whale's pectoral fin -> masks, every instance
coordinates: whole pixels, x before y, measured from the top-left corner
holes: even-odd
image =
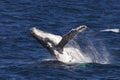
[[[78,27],[74,29],[73,29],[67,33],[68,34],[63,35],[62,39],[57,46],[59,49],[63,49],[63,48],[70,40],[74,38],[74,36],[78,34],[80,32],[81,32],[87,28],[87,26],[85,25],[83,25]]]

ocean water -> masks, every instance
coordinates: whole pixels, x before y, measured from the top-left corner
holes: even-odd
[[[108,31],[102,31],[101,33],[101,30],[112,29],[120,29],[120,0],[0,0],[0,80],[120,80],[120,32]],[[70,65],[64,64],[53,59],[51,57],[50,53],[35,40],[32,36],[29,31],[30,28],[35,27],[54,34],[63,35],[69,31],[71,29],[81,25],[86,25],[89,27],[86,31],[79,33],[75,40],[79,45],[82,51],[94,61],[90,63],[86,63]]]

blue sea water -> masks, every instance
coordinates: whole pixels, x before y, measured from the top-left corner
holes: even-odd
[[[100,32],[100,30],[109,29],[113,29],[115,28],[120,29],[120,0],[0,0],[0,80],[120,80],[120,33],[108,32]],[[45,31],[48,32],[60,35],[62,35],[66,33],[71,29],[81,25],[87,25],[88,29],[78,35],[77,40],[82,50],[91,56],[95,55],[101,58],[102,58],[100,54],[103,56],[107,55],[105,54],[110,54],[107,58],[108,62],[103,64],[101,64],[101,62],[96,63],[94,62],[90,63],[86,63],[74,65],[69,65],[58,62],[51,59],[50,60],[51,56],[48,51],[37,42],[31,35],[29,31],[30,28],[35,27],[36,27]]]

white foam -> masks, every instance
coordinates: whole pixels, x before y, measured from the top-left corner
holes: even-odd
[[[116,28],[114,29],[108,29],[100,30],[100,32],[112,32],[119,33],[120,31],[120,29]]]

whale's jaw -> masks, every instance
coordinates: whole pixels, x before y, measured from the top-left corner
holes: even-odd
[[[60,41],[61,41],[62,37],[58,35],[56,35],[49,33],[43,31],[34,27],[30,29],[30,31],[34,38],[43,46],[48,49],[52,56],[55,56],[54,51],[53,51],[55,47],[56,46],[57,46]]]
[[[48,40],[52,42],[56,45],[61,41],[62,37],[58,35],[56,35],[49,33],[43,31],[34,27],[30,29],[31,34],[38,39],[38,40],[43,41],[46,43],[48,43],[46,41]]]
[[[73,29],[66,34],[62,36],[56,35],[49,33],[45,32],[34,27],[30,29],[31,34],[46,48],[50,51],[51,55],[53,55],[57,60],[62,62],[65,63],[71,63],[75,62],[76,58],[72,55],[69,55],[73,53],[74,55],[74,51],[68,50],[73,48],[68,48],[66,47],[67,43],[69,45],[69,43],[74,37],[75,36],[80,32],[81,32],[87,28],[87,26],[83,25],[79,27],[78,27],[74,29]],[[71,45],[68,47],[72,47],[72,45]]]

